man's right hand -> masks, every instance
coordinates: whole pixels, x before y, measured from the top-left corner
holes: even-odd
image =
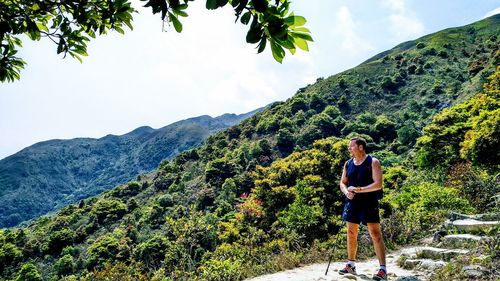
[[[351,200],[353,199],[355,195],[354,191],[356,188],[352,186],[349,186],[347,189],[347,193],[345,194],[348,199]]]

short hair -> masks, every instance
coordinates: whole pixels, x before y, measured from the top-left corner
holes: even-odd
[[[363,146],[363,149],[366,150],[367,144],[366,140],[364,138],[360,137],[354,137],[349,141],[355,141],[358,146],[360,145]]]

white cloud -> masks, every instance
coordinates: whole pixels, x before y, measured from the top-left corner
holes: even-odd
[[[425,30],[424,26],[422,22],[415,18],[410,16],[406,16],[402,14],[396,14],[389,17],[391,25],[391,30],[396,40],[405,40],[414,39],[419,36],[423,35]]]
[[[405,2],[404,0],[384,0],[380,3],[382,3],[382,6],[386,7],[398,13],[403,13],[406,11]]]
[[[383,0],[381,3],[382,7],[388,8],[391,13],[387,19],[389,23],[392,36],[392,40],[396,42],[408,40],[413,39],[424,34],[425,30],[424,24],[415,16],[414,12],[408,9],[406,5],[405,0]]]
[[[497,7],[497,8],[491,11],[487,12],[483,18],[486,18],[500,13],[500,7]]]
[[[353,19],[350,11],[348,7],[342,6],[337,13],[335,26],[333,30],[333,36],[339,40],[340,44],[340,51],[347,55],[356,56],[369,50],[373,48],[371,44],[366,40],[363,39],[358,33],[357,27],[357,23]]]

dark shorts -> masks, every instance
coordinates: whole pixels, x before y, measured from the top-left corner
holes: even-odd
[[[372,200],[368,201],[362,200],[347,200],[344,207],[344,211],[342,217],[343,220],[349,222],[357,224],[362,224],[366,225],[368,223],[380,223],[379,206],[378,200]]]

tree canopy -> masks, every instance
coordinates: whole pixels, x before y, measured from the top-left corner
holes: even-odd
[[[57,54],[69,55],[81,61],[83,56],[87,56],[87,42],[99,35],[105,34],[110,31],[116,31],[123,34],[126,27],[133,29],[132,22],[132,15],[138,11],[131,6],[130,0],[69,0],[65,1],[49,0],[38,1],[34,0],[2,0],[0,4],[0,82],[12,82],[20,78],[20,72],[27,63],[17,55],[18,49],[22,47],[22,41],[19,36],[23,34],[32,40],[37,41],[45,37],[57,44]],[[248,26],[246,42],[252,44],[257,44],[257,50],[260,54],[269,43],[275,60],[281,63],[285,55],[285,48],[294,54],[297,48],[307,51],[308,47],[307,41],[312,41],[309,30],[303,26],[306,22],[304,17],[296,15],[290,11],[290,0],[206,0],[206,9],[213,10],[229,5],[234,9],[236,21]],[[160,14],[162,21],[171,23],[177,32],[182,32],[182,24],[179,18],[188,16],[186,11],[193,0],[141,0],[145,7],[151,7],[153,14]]]

